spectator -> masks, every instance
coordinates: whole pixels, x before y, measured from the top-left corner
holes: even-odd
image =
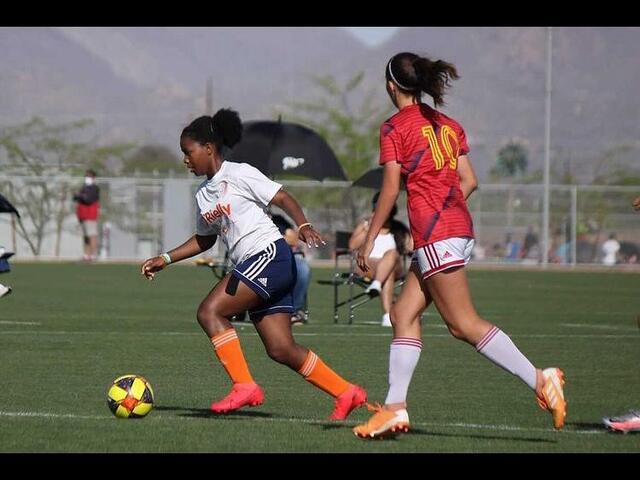
[[[608,240],[604,242],[601,248],[603,254],[602,263],[609,266],[615,265],[617,261],[617,255],[620,249],[620,243],[617,241],[615,233],[611,233]]]
[[[511,233],[507,233],[505,239],[505,260],[510,261],[514,261],[518,260],[520,252],[520,241],[513,239],[513,238]]]
[[[520,256],[524,259],[529,258],[533,258],[538,259],[539,253],[538,242],[539,244],[538,235],[534,231],[533,226],[528,226]]]
[[[397,206],[394,206],[388,218],[377,236],[370,256],[372,269],[369,275],[372,279],[371,285],[367,288],[366,293],[371,296],[380,296],[383,313],[381,326],[392,327],[389,314],[393,300],[394,284],[396,279],[404,275],[402,260],[402,255],[414,249],[408,228],[394,218],[397,212]],[[360,222],[354,230],[349,241],[349,249],[354,250],[360,248],[366,237],[370,223],[370,216]],[[375,209],[379,196],[377,191],[372,200],[372,208]],[[357,273],[364,277],[366,273],[358,269]]]
[[[100,204],[99,199],[99,188],[96,184],[96,173],[90,169],[85,172],[84,186],[73,198],[77,203],[76,215],[81,226],[83,234],[83,248],[84,250],[83,261],[95,261],[97,258],[97,240],[98,232],[97,223],[99,215]]]
[[[307,322],[307,304],[307,293],[310,282],[311,274],[311,269],[309,264],[306,260],[304,251],[300,248],[300,242],[298,234],[291,223],[281,215],[276,214],[271,216],[272,221],[277,227],[290,247],[294,256],[297,272],[297,277],[293,292],[293,302],[294,312],[291,317],[292,324],[301,324]]]

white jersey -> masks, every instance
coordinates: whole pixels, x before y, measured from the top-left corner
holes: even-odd
[[[282,186],[268,178],[257,169],[249,164],[224,161],[219,171],[210,179],[203,181],[195,195],[197,204],[196,233],[204,236],[219,235],[227,248],[230,260],[236,265],[250,256],[263,250],[272,242],[283,237],[266,212],[266,207]]]

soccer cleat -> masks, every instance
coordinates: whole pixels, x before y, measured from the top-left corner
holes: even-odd
[[[9,295],[12,291],[11,287],[0,284],[0,298],[6,295]]]
[[[350,413],[353,409],[363,406],[367,400],[367,392],[359,386],[351,384],[346,391],[337,397],[336,397],[334,410],[329,418],[331,420],[344,420]]]
[[[264,400],[264,393],[261,387],[255,383],[235,383],[232,388],[231,392],[221,400],[210,405],[210,409],[217,414],[225,414],[239,409],[247,405],[252,407],[257,406],[262,404]]]
[[[547,410],[551,413],[553,418],[554,428],[558,430],[563,428],[565,422],[566,412],[566,407],[567,403],[564,398],[563,387],[565,383],[565,379],[564,372],[558,368],[548,368],[542,371],[545,382],[542,391],[542,397],[536,396],[540,408]]]
[[[608,429],[614,431],[621,432],[625,434],[629,432],[640,432],[640,411],[633,410],[624,415],[615,417],[607,417],[603,418],[603,422]]]
[[[365,423],[354,427],[353,431],[356,436],[367,439],[382,439],[386,437],[394,435],[401,432],[408,432],[410,428],[410,424],[407,409],[402,409],[394,411],[386,409],[379,405],[374,406],[368,405],[368,409],[376,413]]]

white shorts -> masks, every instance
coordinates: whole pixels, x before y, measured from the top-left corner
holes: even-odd
[[[80,222],[83,233],[83,236],[88,237],[93,236],[97,236],[98,234],[97,221],[93,220],[85,220]]]
[[[418,264],[423,279],[426,279],[436,273],[451,268],[466,265],[470,260],[473,247],[475,243],[475,239],[464,237],[453,237],[447,239],[435,242],[422,247],[416,250],[413,255],[412,261]]]

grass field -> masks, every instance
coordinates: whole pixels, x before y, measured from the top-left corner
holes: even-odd
[[[365,409],[356,410],[346,422],[335,424],[326,420],[334,401],[288,369],[269,360],[251,324],[236,324],[252,372],[267,393],[264,405],[221,418],[208,413],[208,404],[228,392],[229,381],[195,319],[195,308],[213,284],[213,275],[205,268],[173,266],[150,283],[141,278],[135,265],[14,264],[12,272],[0,279],[14,288],[14,294],[0,300],[0,452],[581,452],[640,452],[640,435],[614,435],[603,430],[601,416],[640,407],[640,334],[636,317],[640,312],[640,274],[499,271],[469,271],[475,304],[482,315],[502,327],[537,366],[562,366],[567,376],[566,394],[570,407],[565,430],[554,432],[549,415],[538,408],[531,391],[516,378],[493,365],[469,346],[451,338],[434,309],[427,312],[423,331],[424,348],[409,395],[413,432],[381,443],[359,440],[351,432],[351,427],[369,417]],[[375,325],[334,325],[331,313],[331,287],[316,285],[315,280],[330,277],[330,270],[315,269],[310,295],[312,323],[294,328],[298,341],[313,350],[345,377],[368,388],[370,400],[384,401],[391,330]],[[111,380],[125,373],[143,374],[155,388],[156,408],[143,420],[118,420],[110,414],[104,395]],[[357,321],[377,321],[380,317],[377,301],[358,311]]]

